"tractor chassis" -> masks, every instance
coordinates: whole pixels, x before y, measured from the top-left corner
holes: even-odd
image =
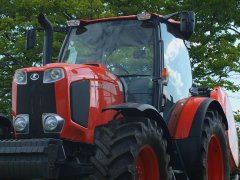
[[[93,171],[93,166],[89,163],[73,163],[67,160],[64,149],[62,140],[56,139],[21,139],[17,140],[0,140],[0,167],[1,169],[0,174],[0,178],[39,178],[54,179],[59,177],[69,176],[76,176],[80,177],[90,175]]]

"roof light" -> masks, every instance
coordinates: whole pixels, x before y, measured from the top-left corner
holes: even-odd
[[[80,20],[71,20],[67,21],[68,26],[79,26],[80,24]]]
[[[146,20],[151,19],[151,14],[146,12],[141,12],[143,13],[137,14],[138,21],[139,20]]]

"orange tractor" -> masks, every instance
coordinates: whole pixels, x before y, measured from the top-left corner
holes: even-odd
[[[38,178],[53,179],[69,177],[86,177],[97,180],[208,180],[228,180],[238,179],[238,139],[232,110],[226,93],[219,87],[212,89],[192,85],[192,75],[188,52],[184,42],[193,34],[195,25],[195,13],[187,11],[162,16],[151,13],[142,13],[137,15],[108,18],[93,20],[72,20],[68,22],[67,34],[60,52],[58,63],[51,63],[52,55],[52,42],[54,29],[48,19],[41,13],[38,18],[44,32],[43,66],[19,69],[15,73],[12,85],[12,102],[13,122],[5,117],[1,117],[0,164],[0,178]],[[36,28],[29,31],[27,35],[27,49],[33,48],[36,42]],[[180,21],[173,20],[173,16],[179,16]]]

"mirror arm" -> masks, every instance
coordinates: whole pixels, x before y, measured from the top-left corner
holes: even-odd
[[[179,12],[172,13],[161,17],[158,18],[160,18],[160,22],[163,23],[167,22],[167,21],[173,17],[182,13],[186,13],[190,11],[181,11]]]
[[[26,50],[29,50],[35,47],[36,45],[36,31],[44,31],[44,28],[42,27],[33,27],[30,29],[26,29],[26,33],[27,37],[26,43],[25,47],[26,45]],[[62,33],[67,34],[68,30],[68,27],[62,27],[58,26],[60,27],[55,27],[53,28],[53,32],[58,32]]]
[[[181,12],[177,12],[169,14],[165,16],[160,17],[160,22],[163,23],[167,22],[168,20],[175,16],[181,14],[179,13],[185,12],[183,11]]]

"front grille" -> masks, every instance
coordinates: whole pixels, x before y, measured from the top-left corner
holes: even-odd
[[[29,114],[29,134],[19,134],[18,133],[17,138],[35,138],[52,137],[56,137],[56,135],[49,134],[45,134],[43,130],[42,119],[42,114],[45,113],[56,113],[55,90],[54,83],[50,83],[44,84],[43,81],[43,72],[30,72],[32,73],[27,73],[27,84],[25,85],[18,85],[17,88],[17,114]],[[34,73],[36,73],[40,76],[37,80],[33,80],[29,77]]]

